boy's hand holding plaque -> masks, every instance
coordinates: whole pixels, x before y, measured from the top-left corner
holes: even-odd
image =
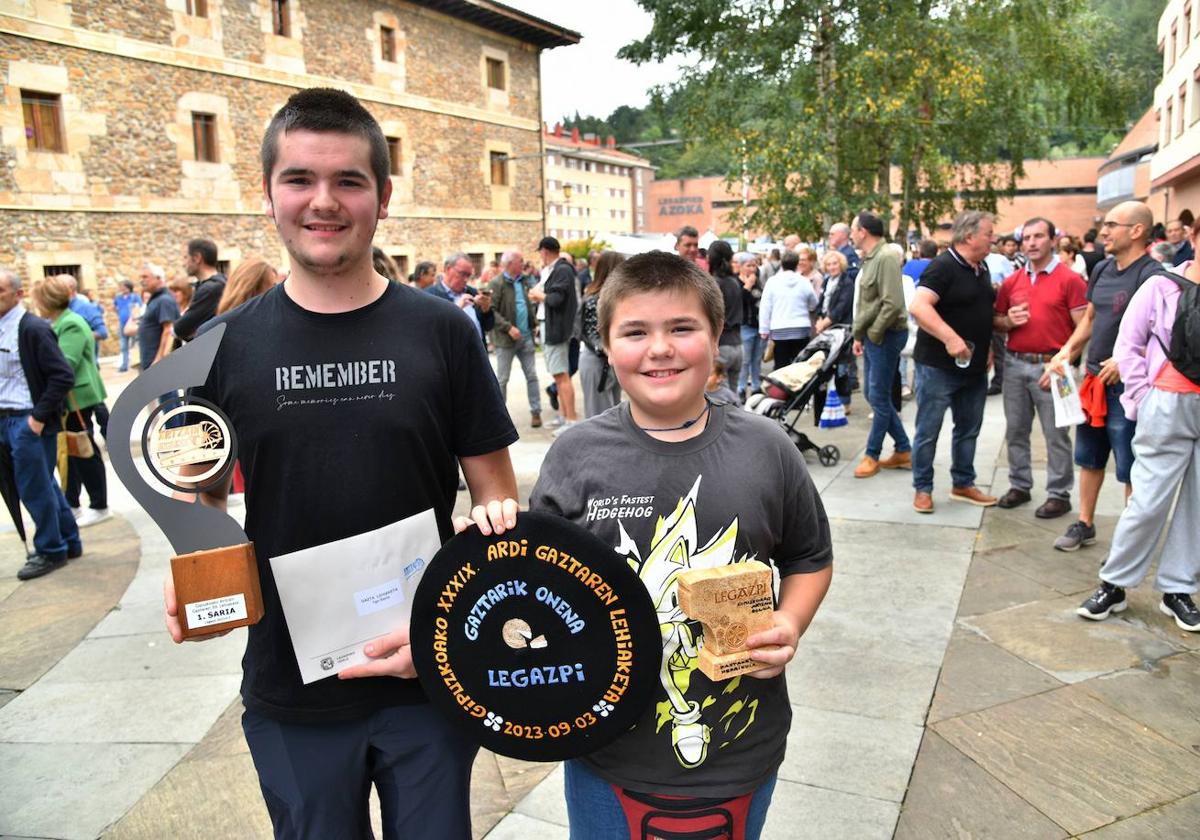
[[[773,666],[752,659],[745,643],[750,636],[772,627],[774,610],[771,569],[760,561],[748,561],[707,569],[701,569],[685,572],[679,576],[678,592],[679,604],[684,613],[703,624],[703,644],[698,657],[698,669],[712,680],[719,681]],[[771,650],[775,646],[765,646],[760,650]]]
[[[187,388],[204,385],[225,329],[221,324],[147,369],[125,389],[111,411],[109,423],[110,460],[119,479],[158,525],[178,553],[171,563],[183,639],[214,634],[257,622],[264,613],[254,548],[237,522],[222,510],[173,498],[169,492],[199,493],[225,486],[237,458],[236,442],[230,422],[216,406],[187,394]],[[144,407],[152,409],[138,436],[146,476],[136,465],[130,447],[134,424]]]

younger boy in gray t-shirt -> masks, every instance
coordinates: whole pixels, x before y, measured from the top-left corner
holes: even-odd
[[[830,584],[832,552],[828,521],[801,454],[777,423],[704,397],[723,317],[721,294],[709,276],[675,255],[651,253],[629,259],[609,276],[599,302],[600,330],[611,364],[630,400],[564,433],[549,450],[530,501],[530,509],[556,513],[591,530],[616,550],[613,562],[626,562],[639,573],[658,609],[664,647],[659,690],[638,724],[614,743],[567,765],[568,810],[573,836],[624,836],[628,824],[616,789],[689,798],[751,798],[744,836],[754,838],[761,830],[778,766],[783,760],[791,713],[783,670]],[[754,559],[773,565],[781,578],[773,628],[748,639],[751,648],[779,644],[778,650],[757,650],[752,654],[769,668],[715,684],[696,668],[702,628],[679,611],[676,592],[679,573]]]

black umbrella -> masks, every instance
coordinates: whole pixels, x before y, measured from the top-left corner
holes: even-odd
[[[18,534],[28,550],[28,544],[18,491],[16,486],[15,473],[11,449],[6,441],[0,447],[0,492],[8,509]]]

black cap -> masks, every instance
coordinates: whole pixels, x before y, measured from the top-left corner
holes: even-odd
[[[553,252],[560,252],[561,250],[560,242],[554,236],[545,236],[540,241],[538,245],[538,250],[545,250]]]

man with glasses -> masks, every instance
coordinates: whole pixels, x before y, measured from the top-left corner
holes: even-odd
[[[1046,366],[1043,382],[1048,383],[1050,371],[1062,375],[1071,361],[1087,342],[1086,375],[1080,391],[1085,397],[1091,388],[1103,389],[1105,413],[1093,411],[1087,421],[1077,427],[1074,460],[1079,469],[1080,516],[1054,544],[1057,550],[1070,551],[1096,543],[1094,513],[1110,453],[1115,457],[1117,479],[1124,483],[1127,500],[1131,492],[1130,473],[1134,457],[1132,446],[1135,424],[1126,417],[1119,399],[1124,389],[1113,351],[1121,320],[1130,299],[1145,280],[1162,269],[1146,252],[1153,225],[1153,215],[1144,203],[1128,200],[1111,209],[1101,227],[1101,235],[1108,257],[1096,265],[1089,280],[1087,291],[1088,306],[1068,341]]]
[[[471,319],[481,340],[494,327],[494,316],[491,310],[491,289],[486,289],[481,292],[468,284],[474,273],[474,265],[465,253],[457,252],[448,256],[444,263],[443,279],[426,288],[425,292],[454,303]]]

